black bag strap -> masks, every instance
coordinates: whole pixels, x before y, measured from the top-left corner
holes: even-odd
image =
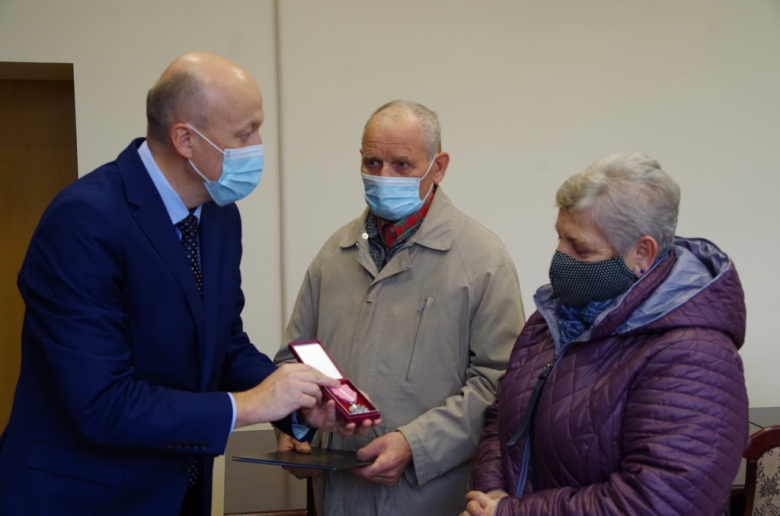
[[[556,354],[552,361],[545,366],[539,376],[536,384],[532,392],[528,403],[519,427],[511,439],[507,442],[506,447],[510,447],[514,445],[531,425],[539,400],[543,388],[554,366],[558,359],[558,354]]]

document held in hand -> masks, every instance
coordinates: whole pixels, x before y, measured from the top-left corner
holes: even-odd
[[[337,470],[370,465],[374,462],[374,458],[364,461],[359,460],[355,451],[332,450],[319,448],[312,448],[310,453],[300,453],[293,450],[280,451],[257,455],[234,456],[232,461],[248,462],[293,467],[297,467],[330,470]]]

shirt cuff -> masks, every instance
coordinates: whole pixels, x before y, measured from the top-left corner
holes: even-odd
[[[229,392],[227,393],[230,399],[232,406],[232,420],[230,428],[230,431],[228,435],[231,435],[235,427],[236,420],[237,416],[237,410],[235,401],[234,397],[231,392],[230,394]]]
[[[299,441],[304,439],[311,429],[307,425],[299,423],[297,417],[298,412],[294,411],[291,415],[291,427],[293,434],[294,438]]]

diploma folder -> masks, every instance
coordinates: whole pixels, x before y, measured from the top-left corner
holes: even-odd
[[[362,466],[371,465],[375,460],[362,461],[357,458],[356,452],[339,450],[332,450],[320,448],[312,448],[310,453],[302,453],[291,450],[268,453],[256,455],[234,456],[232,461],[246,462],[293,467],[313,468],[327,470],[339,470]]]

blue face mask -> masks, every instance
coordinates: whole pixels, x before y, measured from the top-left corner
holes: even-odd
[[[419,198],[419,184],[429,173],[436,158],[435,155],[425,174],[419,178],[397,177],[385,177],[362,174],[365,192],[366,203],[373,213],[388,221],[397,221],[419,211],[433,188],[433,184],[423,199]]]
[[[222,173],[218,181],[209,181],[195,166],[190,159],[189,162],[198,174],[206,181],[205,187],[216,204],[223,206],[242,199],[252,192],[259,182],[264,165],[263,144],[236,149],[228,149],[222,150],[191,125],[186,124],[216,149],[223,154]]]

